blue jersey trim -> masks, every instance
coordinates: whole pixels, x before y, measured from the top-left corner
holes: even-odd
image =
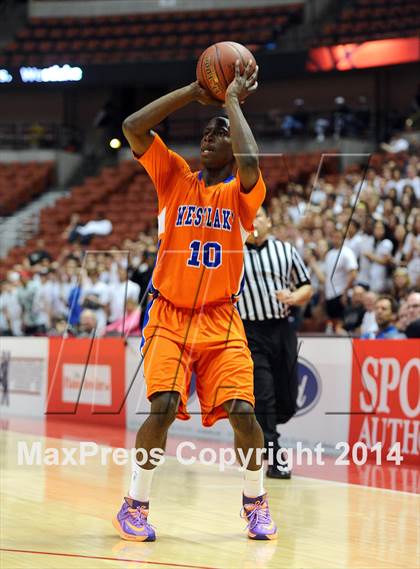
[[[150,319],[150,311],[154,302],[156,299],[156,297],[153,297],[149,302],[147,305],[143,325],[141,342],[140,343],[140,351],[142,355],[144,355],[142,351],[146,341],[144,333]]]
[[[155,261],[151,277],[147,287],[147,292],[149,292],[153,294],[158,294],[158,290],[154,287],[153,282],[153,274],[155,270],[157,265],[160,247],[161,243],[161,239],[158,240],[157,248],[157,252]]]
[[[241,295],[243,291],[245,283],[245,271],[242,277],[240,285],[239,290],[238,292],[232,295],[232,300],[237,300]]]
[[[223,183],[227,183],[235,179],[235,176],[233,175],[229,175],[224,181],[223,179]],[[203,172],[201,169],[198,173],[198,180],[201,181],[202,181],[203,177]]]
[[[148,303],[146,307],[145,317],[143,322],[142,337],[140,345],[140,350],[141,354],[145,343],[144,331],[149,321],[150,315],[149,315],[153,302],[157,298],[159,294],[158,290],[154,287],[153,282],[153,274],[157,264],[158,260],[159,251],[161,243],[161,240],[159,240],[157,246],[157,253],[151,277],[147,287],[147,293],[152,293],[153,297]]]

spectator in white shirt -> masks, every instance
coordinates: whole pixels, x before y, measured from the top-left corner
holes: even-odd
[[[402,180],[405,186],[410,185],[413,189],[417,199],[420,199],[420,178],[417,174],[416,168],[410,163],[407,167],[407,172],[406,177]]]
[[[40,284],[33,278],[31,273],[27,271],[21,271],[20,276],[20,286],[17,290],[17,298],[22,309],[22,316],[23,330],[26,335],[32,335],[43,334],[46,330],[46,326],[37,310],[35,301]]]
[[[326,309],[328,317],[333,320],[342,320],[347,296],[347,291],[352,287],[357,275],[357,260],[352,250],[343,243],[342,232],[336,228],[332,235],[332,247],[328,252],[325,259],[325,276],[324,283],[325,287]]]
[[[404,262],[405,265],[405,254],[404,247],[407,233],[404,224],[399,224],[395,227],[394,234],[394,247],[392,263],[393,267],[399,268]]]
[[[373,252],[365,252],[364,255],[370,262],[369,273],[369,284],[370,290],[379,293],[385,292],[389,286],[388,269],[390,265],[392,257],[393,245],[391,241],[385,238],[386,228],[383,221],[377,221],[374,226],[374,239]]]
[[[4,334],[16,336],[22,335],[22,309],[18,299],[17,287],[10,277],[10,271],[7,280],[2,283],[0,295],[0,310],[1,314],[0,319],[2,322],[1,327],[5,326],[4,330]]]
[[[84,309],[81,314],[79,326],[77,330],[77,337],[91,337],[95,334],[95,337],[102,336],[102,332],[98,327],[96,315],[97,315],[97,311],[92,310],[88,309]]]
[[[383,201],[381,201],[375,213],[375,214],[380,216],[382,218],[386,219],[393,214],[395,206],[394,200],[390,197],[386,197]]]
[[[420,214],[417,214],[414,219],[412,232],[408,233],[405,239],[403,249],[404,258],[407,263],[407,267],[411,285],[420,289]]]
[[[326,199],[322,205],[323,211],[326,211],[331,212],[335,215],[339,215],[342,211],[342,207],[337,199],[337,197],[336,193],[332,192],[326,195]]]
[[[371,263],[366,253],[372,253],[374,248],[374,240],[373,231],[374,223],[372,218],[367,218],[364,225],[364,230],[361,235],[359,265],[358,282],[368,287],[369,287],[370,277],[370,267]]]
[[[114,284],[110,286],[110,311],[109,322],[112,323],[121,318],[124,313],[124,306],[129,298],[138,304],[140,297],[140,286],[132,281],[128,280],[127,269],[120,267],[118,270],[118,283]]]
[[[399,168],[395,167],[392,172],[392,179],[385,183],[385,191],[388,196],[392,188],[396,189],[395,190],[397,199],[399,200],[401,196],[404,184],[404,181],[401,176],[401,172]]]
[[[88,222],[84,225],[80,224],[78,218],[75,221],[74,227],[70,226],[66,231],[68,235],[68,241],[72,243],[79,240],[82,245],[88,245],[94,236],[106,236],[112,233],[113,226],[111,220],[106,219],[103,212],[99,212],[96,219]]]
[[[407,303],[407,326],[405,330],[405,333],[408,338],[419,339],[420,337],[420,291],[414,291],[408,295],[406,305]]]
[[[7,336],[11,335],[10,322],[7,311],[6,296],[7,284],[6,280],[0,283],[0,336]]]
[[[401,135],[393,135],[388,144],[386,143],[382,143],[381,146],[382,149],[389,153],[396,154],[408,151],[409,147],[409,141]]]
[[[345,241],[345,245],[350,248],[353,252],[359,264],[361,254],[361,250],[364,239],[363,240],[363,235],[360,231],[361,225],[359,221],[354,217],[349,223],[347,234],[347,237]]]
[[[390,198],[393,202],[395,207],[399,200],[397,190],[395,186],[393,186],[386,190],[386,196]]]
[[[110,291],[108,285],[100,281],[97,268],[88,270],[87,278],[84,281],[82,286],[81,299],[82,307],[92,310],[95,313],[97,324],[98,335],[101,335],[106,326],[107,320],[107,311],[110,298]]]
[[[407,269],[406,267],[399,266],[393,271],[392,278],[392,284],[391,288],[390,293],[395,300],[400,303],[405,300],[409,293],[410,289],[410,282]]]
[[[377,332],[378,328],[375,316],[375,306],[377,298],[377,294],[371,291],[367,291],[364,295],[363,303],[366,311],[363,317],[360,332],[361,335],[368,334],[373,334]]]
[[[288,208],[288,213],[293,223],[294,224],[298,224],[300,220],[304,215],[306,210],[306,203],[302,196],[302,187],[297,185],[296,185],[293,190],[289,195],[291,205]]]
[[[310,194],[310,201],[311,205],[320,205],[324,200],[326,195],[324,190],[322,188],[321,184],[317,184],[312,190]],[[312,179],[312,185],[315,179],[315,178]],[[310,188],[312,187],[311,185]]]
[[[103,269],[100,273],[100,280],[110,285],[114,284],[119,282],[118,273],[118,269],[119,265],[118,260],[116,260],[114,255],[107,251],[103,256]]]
[[[407,218],[416,206],[416,202],[417,202],[413,187],[410,185],[406,185],[403,190],[400,201],[400,205],[403,213]]]
[[[53,286],[52,282],[48,279],[49,270],[45,268],[42,268],[35,277],[38,282],[38,286],[34,300],[34,309],[38,314],[39,321],[47,330],[51,325],[52,319],[54,315],[53,312],[53,306],[55,302],[55,295],[59,296],[59,291],[57,292]]]

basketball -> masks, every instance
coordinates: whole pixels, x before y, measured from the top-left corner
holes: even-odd
[[[216,43],[207,48],[201,55],[197,63],[196,73],[197,79],[201,86],[211,93],[213,97],[221,101],[225,100],[225,93],[228,86],[234,78],[235,74],[235,62],[239,59],[240,63],[241,74],[250,59],[252,62],[252,69],[254,72],[256,65],[256,61],[252,53],[244,45],[234,42],[226,41]]]

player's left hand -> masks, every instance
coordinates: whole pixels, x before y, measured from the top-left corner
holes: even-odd
[[[257,79],[258,73],[258,65],[253,72],[251,59],[247,64],[242,74],[240,71],[240,60],[238,59],[235,63],[235,78],[229,85],[226,91],[225,98],[227,101],[229,97],[236,97],[239,101],[243,101],[246,97],[257,89],[258,85]]]

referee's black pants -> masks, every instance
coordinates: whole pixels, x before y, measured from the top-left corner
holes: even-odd
[[[285,423],[296,413],[297,387],[297,339],[295,331],[286,318],[261,321],[243,321],[254,365],[254,379],[255,409],[256,417],[263,430],[266,449],[271,441],[275,453],[279,447],[276,425],[280,423]]]

